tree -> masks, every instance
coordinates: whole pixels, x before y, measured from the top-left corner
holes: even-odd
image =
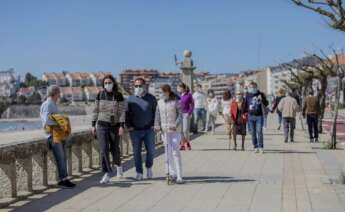
[[[22,87],[35,87],[36,89],[44,86],[47,86],[48,84],[47,82],[40,80],[36,77],[34,76],[30,73],[26,73],[25,78],[25,79],[24,83],[19,86]]]
[[[299,6],[314,12],[324,17],[328,20],[328,23],[331,28],[345,32],[345,10],[344,5],[342,0],[290,0],[294,3],[298,6]]]
[[[41,95],[37,92],[34,92],[33,95],[32,95],[26,99],[26,103],[29,104],[33,104],[38,105],[42,103]]]

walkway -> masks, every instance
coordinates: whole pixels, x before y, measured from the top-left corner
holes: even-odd
[[[327,170],[324,166],[324,161],[319,157],[318,152],[327,151],[318,149],[321,145],[307,143],[307,138],[302,130],[297,130],[296,143],[292,144],[283,144],[281,132],[271,129],[265,130],[265,140],[266,150],[265,154],[255,154],[252,149],[248,135],[246,142],[246,151],[229,151],[227,139],[221,125],[215,135],[204,135],[197,138],[193,141],[193,151],[183,153],[184,173],[187,183],[183,185],[167,186],[164,180],[163,155],[156,157],[154,169],[155,179],[149,181],[135,182],[131,177],[135,175],[133,167],[125,172],[126,178],[120,182],[113,178],[111,185],[103,186],[98,184],[100,173],[86,178],[78,183],[78,187],[73,190],[64,190],[47,192],[33,197],[38,199],[21,207],[17,207],[18,211],[39,211],[46,210],[62,212],[67,211],[114,211],[125,212],[130,211],[137,212],[146,211],[150,212],[187,211],[209,212],[214,211],[236,211],[273,212],[282,211],[291,212],[298,211],[302,212],[317,211],[323,212],[328,211],[344,211],[344,202],[334,185],[330,184]],[[273,126],[271,119],[268,126]]]

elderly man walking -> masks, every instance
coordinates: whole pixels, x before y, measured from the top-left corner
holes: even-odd
[[[52,150],[56,162],[58,173],[59,180],[58,185],[65,188],[71,188],[75,187],[75,184],[68,180],[67,165],[66,160],[65,145],[65,141],[55,141],[53,137],[52,133],[48,132],[48,138],[47,140],[49,148]],[[50,116],[58,114],[57,102],[60,97],[60,87],[53,85],[48,88],[48,97],[46,101],[41,105],[40,111],[40,115],[43,127],[46,129],[50,127],[58,126],[58,123],[50,118]]]
[[[291,92],[289,92],[287,96],[281,99],[281,100],[278,105],[278,110],[282,113],[284,130],[284,142],[287,143],[289,138],[289,133],[290,135],[290,141],[294,143],[294,133],[296,118],[296,113],[298,112],[299,108],[298,103],[294,97],[293,97]]]

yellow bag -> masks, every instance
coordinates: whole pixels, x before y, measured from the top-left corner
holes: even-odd
[[[48,118],[56,122],[57,124],[58,125],[46,126],[46,131],[51,134],[52,134],[54,143],[61,143],[61,142],[66,140],[71,133],[71,127],[69,118],[67,116],[59,114],[55,114],[53,115],[49,115],[49,117]]]

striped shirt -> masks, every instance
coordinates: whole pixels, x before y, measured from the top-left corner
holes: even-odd
[[[102,91],[97,95],[95,103],[95,107],[93,111],[92,124],[92,126],[96,126],[96,122],[99,125],[105,125],[110,126],[117,125],[124,126],[125,119],[126,115],[126,106],[124,98],[121,93],[118,93],[114,95],[113,93],[109,93],[105,91]]]

